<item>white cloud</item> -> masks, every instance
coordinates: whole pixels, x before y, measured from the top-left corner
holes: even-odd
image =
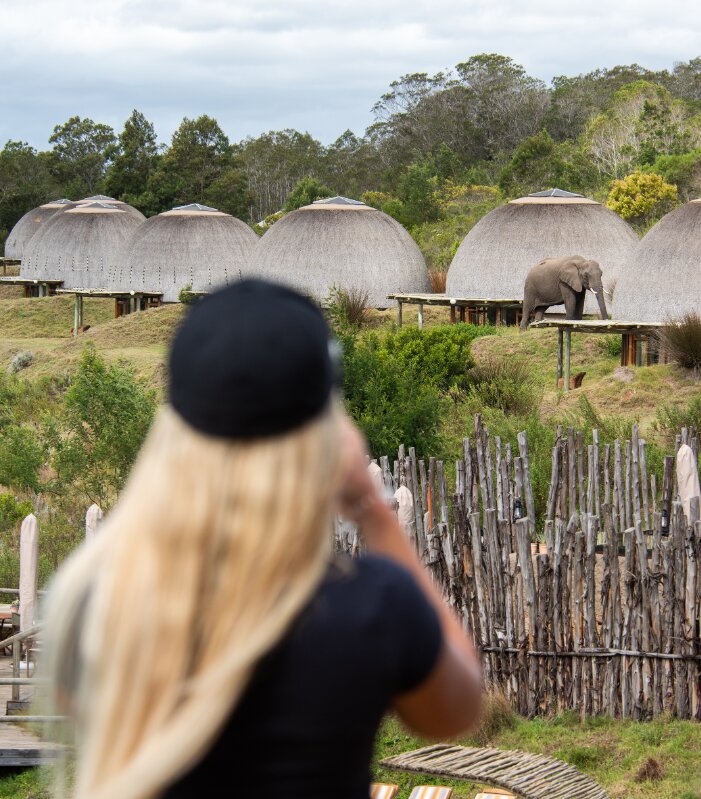
[[[288,125],[305,129],[327,142],[348,127],[360,132],[371,121],[370,108],[391,80],[411,71],[435,72],[481,52],[500,52],[523,64],[530,73],[547,80],[558,74],[571,74],[633,61],[657,69],[700,54],[701,5],[675,0],[660,5],[649,0],[577,3],[563,0],[439,0],[409,3],[398,0],[343,0],[333,3],[314,0],[128,0],[0,0],[3,57],[0,61],[4,107],[0,119],[0,141],[18,137],[44,147],[52,126],[77,113],[120,126],[134,106],[154,121],[161,138],[167,140],[183,115],[206,113],[216,116],[233,139]]]

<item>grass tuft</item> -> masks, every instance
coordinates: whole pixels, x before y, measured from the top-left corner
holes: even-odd
[[[653,781],[658,781],[662,779],[664,775],[663,769],[659,760],[653,757],[648,757],[638,770],[635,779],[636,782]]]
[[[667,353],[668,358],[682,367],[697,372],[701,369],[701,315],[694,311],[685,314],[675,320],[670,320],[658,333],[659,344],[662,350]]]
[[[447,271],[429,270],[429,276],[432,293],[445,293],[446,289]]]

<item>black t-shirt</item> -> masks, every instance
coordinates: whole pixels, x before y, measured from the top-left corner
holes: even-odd
[[[369,792],[369,770],[375,733],[394,696],[418,686],[433,669],[443,639],[436,613],[407,571],[389,560],[368,555],[358,560],[338,559],[330,566],[326,577],[285,638],[261,662],[250,685],[210,752],[187,774],[168,789],[163,799],[190,799],[211,796],[222,797],[255,796],[260,799],[367,799]]]

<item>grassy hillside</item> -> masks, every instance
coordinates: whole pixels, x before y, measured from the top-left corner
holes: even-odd
[[[618,337],[576,333],[572,339],[572,373],[586,371],[582,387],[566,394],[555,388],[557,333],[552,330],[530,330],[522,335],[516,328],[502,328],[495,334],[474,341],[473,354],[478,363],[506,358],[524,361],[542,393],[541,410],[543,416],[562,415],[577,408],[581,397],[586,397],[596,411],[605,416],[620,416],[638,421],[644,434],[648,432],[660,404],[684,405],[700,391],[699,382],[691,375],[668,365],[637,369],[620,367],[619,355],[613,353]],[[113,319],[113,301],[106,299],[86,299],[84,319],[91,329],[76,339],[70,337],[73,320],[73,300],[69,296],[38,299],[0,299],[0,364],[7,366],[17,352],[31,350],[35,356],[33,364],[22,373],[27,377],[62,375],[73,367],[86,343],[91,342],[108,360],[123,359],[131,363],[139,375],[159,389],[164,385],[164,364],[167,345],[187,309],[179,305],[170,305],[117,319]],[[397,316],[393,309],[370,312],[367,327],[377,329],[393,325]],[[447,309],[425,307],[426,326],[447,323]],[[416,309],[408,306],[404,312],[405,324],[416,325]]]

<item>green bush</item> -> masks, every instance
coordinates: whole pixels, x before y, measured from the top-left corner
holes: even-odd
[[[444,391],[454,387],[465,389],[468,384],[468,370],[475,366],[471,353],[471,343],[480,336],[495,334],[493,327],[458,324],[438,326],[422,330],[410,326],[393,330],[386,334],[381,347],[388,357],[400,363],[403,369],[414,374],[424,382],[429,382]]]
[[[468,393],[478,407],[486,407],[498,409],[506,413],[525,415],[536,409],[540,401],[539,393],[534,382],[531,369],[526,361],[513,358],[502,358],[500,359],[490,359],[470,369],[467,374]]]
[[[0,433],[0,483],[13,489],[21,491],[38,491],[40,487],[39,482],[39,472],[45,461],[46,453],[42,442],[36,430],[30,425],[13,425],[6,426]]]
[[[107,364],[92,347],[87,347],[82,354],[78,370],[65,396],[63,411],[60,417],[46,422],[45,437],[51,452],[51,463],[56,475],[52,490],[62,493],[68,485],[88,503],[96,502],[104,508],[109,505],[123,485],[149,428],[156,409],[155,394],[136,380],[131,370],[119,364]]]
[[[655,429],[661,436],[663,440],[671,444],[682,427],[693,428],[696,432],[701,431],[701,394],[691,399],[687,406],[682,407],[667,405],[658,408],[654,425]]]
[[[364,432],[371,452],[376,456],[395,453],[401,443],[415,446],[421,454],[434,454],[438,446],[438,432],[445,407],[445,401],[437,387],[431,382],[423,379],[420,370],[408,369],[402,360],[391,356],[383,346],[382,338],[376,333],[361,335],[351,329],[338,332],[343,348],[344,396],[347,410]]]

